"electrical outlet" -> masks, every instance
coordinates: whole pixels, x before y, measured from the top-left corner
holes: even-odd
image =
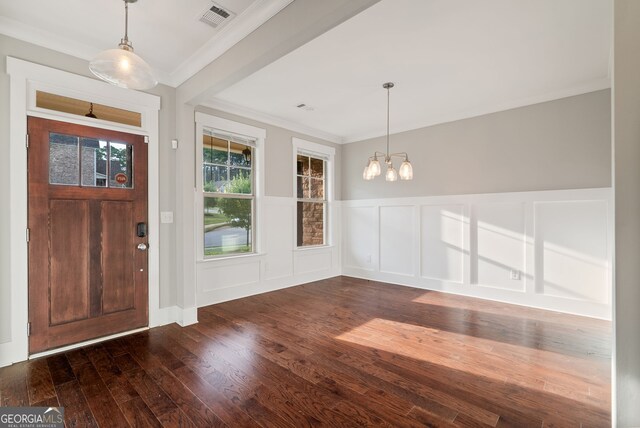
[[[521,274],[519,270],[512,270],[514,269],[510,270],[510,279],[513,280],[520,280],[521,278]]]

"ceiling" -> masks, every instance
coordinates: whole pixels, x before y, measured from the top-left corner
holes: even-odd
[[[386,132],[386,92],[382,87],[383,82],[392,81],[397,85],[391,91],[391,133],[398,132],[579,94],[610,87],[610,69],[612,38],[612,1],[608,0],[383,0],[237,83],[220,91],[204,104],[337,142],[351,142],[382,135]],[[238,15],[221,28],[215,29],[199,21],[200,16],[214,3],[210,0],[140,0],[130,6],[129,36],[137,53],[152,65],[161,83],[177,87],[294,0],[214,0],[217,4]],[[124,7],[122,0],[0,0],[0,33],[89,60],[104,49],[115,47],[123,34]],[[307,104],[307,109],[295,107],[302,103]]]
[[[391,91],[391,129],[392,133],[588,92],[610,87],[610,54],[612,42],[612,8],[610,0],[384,0],[218,94],[207,104],[277,124],[298,126],[299,130],[340,142],[350,142],[385,134],[386,123],[386,92],[382,87],[383,82],[392,81],[397,85]],[[313,109],[296,108],[302,102]]]
[[[215,59],[290,3],[292,0],[202,0],[178,1],[174,0],[141,0],[129,5],[129,37],[136,52],[150,64],[161,83],[177,86]],[[103,50],[116,47],[124,34],[124,2],[120,0],[58,0],[54,1],[32,0],[0,0],[0,33],[89,60]],[[213,5],[218,5],[236,15],[224,25],[216,28],[199,21],[201,16]]]

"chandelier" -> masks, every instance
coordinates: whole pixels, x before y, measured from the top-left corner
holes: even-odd
[[[150,67],[142,58],[135,54],[132,44],[128,38],[128,4],[136,2],[138,0],[124,0],[125,6],[125,32],[123,37],[117,48],[107,50],[102,52],[91,61],[89,65],[89,69],[94,75],[107,82],[114,85],[125,88],[142,90],[154,88],[158,83],[152,72]]]
[[[386,181],[397,181],[398,177],[402,180],[413,180],[413,171],[411,163],[409,161],[407,153],[403,152],[397,153],[390,153],[389,148],[389,116],[390,94],[390,89],[394,87],[394,83],[388,82],[383,84],[383,88],[387,90],[387,121],[386,144],[386,153],[376,151],[373,156],[369,157],[367,165],[364,170],[363,175],[363,180],[372,180],[381,174],[382,170],[379,158],[383,160],[387,167],[385,175]],[[398,170],[395,169],[392,162],[393,158],[397,158],[404,159],[401,164]]]

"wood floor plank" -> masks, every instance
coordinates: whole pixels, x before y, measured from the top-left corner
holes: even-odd
[[[207,426],[296,428],[321,426],[432,427],[609,427],[611,423],[611,322],[347,277],[337,277],[198,309],[199,323],[186,327],[168,325],[77,350],[0,369],[0,405],[65,405],[66,426]]]
[[[52,380],[54,385],[58,385],[75,380],[75,376],[71,367],[65,355],[63,354],[56,354],[46,359],[48,365]]]
[[[88,405],[91,410],[92,414],[99,426],[106,427],[108,426],[127,427],[127,421],[117,404],[102,381],[86,385],[81,385],[81,389],[84,395]]]
[[[163,427],[160,422],[142,399],[139,396],[130,400],[120,403],[119,406],[128,422],[130,426],[135,428],[140,427]]]
[[[51,398],[56,397],[56,394],[54,386],[47,361],[44,359],[37,359],[29,363],[27,370],[27,381],[29,397],[29,401],[31,405],[38,402],[44,401]]]
[[[161,367],[153,370],[148,374],[154,379],[158,385],[189,418],[198,426],[222,427],[227,426],[223,421],[183,384],[165,367]]]
[[[24,362],[0,369],[0,406],[7,407],[11,406],[16,407],[29,406],[29,396],[27,384],[27,373],[30,362]]]
[[[137,370],[126,374],[131,384],[157,418],[168,412],[178,408],[176,405],[164,392],[147,373],[142,370]]]
[[[56,391],[60,406],[65,407],[65,423],[67,426],[80,427],[99,427],[90,409],[78,382],[76,380],[56,385]]]

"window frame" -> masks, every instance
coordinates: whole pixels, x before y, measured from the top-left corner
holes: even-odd
[[[210,262],[218,260],[242,257],[250,257],[262,254],[262,237],[263,233],[262,220],[262,203],[264,195],[264,161],[263,150],[266,133],[264,129],[203,113],[197,111],[195,115],[196,123],[195,189],[197,194],[196,201],[196,219],[195,230],[198,250],[196,256],[196,262]],[[206,129],[218,134],[238,137],[247,140],[253,140],[252,167],[252,194],[241,194],[204,191],[203,168],[204,163],[203,148],[203,136]],[[216,197],[240,199],[252,199],[252,217],[251,221],[252,251],[244,253],[236,253],[205,256],[204,235],[204,202],[206,197]]]
[[[295,251],[303,251],[329,247],[333,246],[333,241],[334,237],[332,232],[333,218],[332,214],[334,198],[334,188],[335,182],[334,178],[335,160],[335,148],[330,146],[325,145],[294,137],[292,139],[293,152],[292,161],[293,170],[292,179],[293,184],[294,216],[293,226],[294,230],[293,237],[293,247]],[[297,193],[297,159],[298,155],[313,157],[324,160],[324,177],[325,197],[323,202],[324,206],[323,232],[324,238],[324,243],[320,245],[316,245],[298,246],[298,230],[297,205],[299,201],[304,202],[322,202],[319,200],[298,198]]]

